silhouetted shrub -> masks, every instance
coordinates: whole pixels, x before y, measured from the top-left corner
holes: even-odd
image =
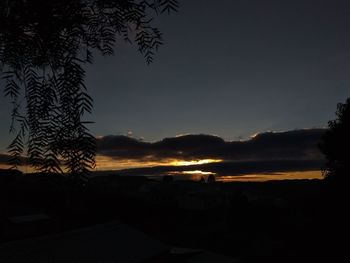
[[[350,181],[350,153],[349,155],[350,147],[350,98],[348,98],[345,104],[341,103],[337,104],[337,109],[336,114],[337,118],[333,120],[328,123],[329,128],[322,138],[322,142],[318,146],[325,155],[327,159],[327,163],[324,172],[325,178],[330,181],[341,183]]]

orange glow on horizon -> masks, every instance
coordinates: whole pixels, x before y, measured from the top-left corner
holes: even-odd
[[[301,171],[289,172],[285,172],[266,174],[249,174],[237,176],[224,176],[216,177],[217,181],[226,182],[261,182],[277,180],[302,180],[323,179],[322,171],[318,170],[313,170],[315,171]]]
[[[174,168],[175,171],[168,173],[171,174],[180,176],[182,175],[193,180],[197,180],[203,176],[216,175],[216,180],[222,182],[261,182],[275,180],[305,180],[320,179],[324,178],[320,170],[286,172],[279,172],[263,174],[248,174],[238,175],[218,176],[216,173],[208,171],[196,169],[184,171],[178,171]],[[152,157],[141,160],[134,159],[128,160],[130,159],[117,160],[110,157],[97,155],[96,158],[96,167],[93,171],[104,171],[119,170],[137,168],[143,168],[159,166],[173,166],[175,167],[196,165],[221,162],[224,160],[216,159],[203,159],[186,161],[182,160],[167,159],[155,160]],[[27,166],[21,166],[17,168],[24,173],[30,173],[35,172],[34,168]],[[0,164],[0,169],[6,169],[10,168],[10,165]]]

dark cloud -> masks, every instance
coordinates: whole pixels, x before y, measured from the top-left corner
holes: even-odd
[[[144,162],[151,161],[160,162],[172,159],[188,160],[207,159],[222,159],[224,162],[198,165],[184,166],[168,166],[164,165],[155,167],[141,168],[123,170],[118,172],[125,174],[129,174],[158,175],[176,172],[199,170],[208,172],[212,172],[220,176],[231,175],[258,174],[282,172],[317,170],[324,166],[324,158],[318,149],[317,145],[325,131],[324,129],[307,129],[282,132],[267,132],[259,134],[246,141],[226,141],[217,136],[207,135],[186,135],[170,138],[166,138],[157,142],[148,142],[130,137],[124,136],[106,136],[98,139],[98,155],[107,156],[116,160],[116,162],[123,160],[132,160],[136,162]],[[0,154],[0,164],[4,164],[8,162],[9,158],[8,154]]]
[[[108,156],[118,159],[141,159],[147,157],[151,152],[152,144],[141,141],[127,136],[118,135],[116,136],[110,135],[98,139],[98,154]]]
[[[0,164],[7,164],[9,160],[9,156],[6,154],[1,154],[0,152]]]
[[[108,156],[115,159],[146,160],[179,159],[187,160],[202,159],[220,159],[228,161],[269,160],[323,160],[323,156],[318,149],[317,145],[325,129],[306,129],[283,132],[268,132],[259,134],[247,141],[225,141],[220,137],[209,135],[186,135],[170,138],[166,138],[160,141],[151,143],[125,136],[106,136],[98,139],[98,151],[100,155]]]
[[[0,165],[8,165],[10,161],[11,157],[11,156],[5,153],[0,153]],[[20,159],[22,162],[26,162],[28,160],[25,157],[21,157]]]

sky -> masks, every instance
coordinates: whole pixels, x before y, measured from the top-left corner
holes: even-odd
[[[345,1],[224,1],[182,1],[179,13],[169,16],[163,16],[157,21],[164,34],[165,44],[156,56],[155,62],[149,67],[131,45],[121,45],[114,57],[96,59],[95,64],[89,68],[87,82],[95,100],[95,110],[92,119],[98,122],[91,128],[96,135],[125,134],[130,131],[137,137],[141,137],[148,141],[153,141],[181,134],[195,133],[214,134],[229,140],[248,137],[253,134],[269,130],[282,131],[299,128],[326,127],[328,120],[333,119],[337,103],[343,101],[350,96],[350,15],[350,4]]]
[[[86,83],[95,102],[93,114],[88,118],[96,122],[90,128],[94,135],[101,137],[109,135],[127,135],[146,142],[155,142],[167,137],[174,137],[182,134],[201,134],[216,135],[226,141],[249,139],[252,135],[272,131],[285,131],[310,128],[325,128],[329,120],[335,117],[336,104],[350,97],[350,2],[337,0],[301,0],[291,1],[269,0],[224,0],[216,1],[182,0],[178,14],[164,15],[155,19],[155,23],[164,34],[165,43],[156,55],[154,63],[148,66],[133,44],[119,43],[116,48],[116,54],[112,57],[96,56],[94,64],[87,67]],[[0,101],[1,128],[0,133],[0,151],[4,152],[12,137],[8,135],[10,105],[8,101],[1,96]]]

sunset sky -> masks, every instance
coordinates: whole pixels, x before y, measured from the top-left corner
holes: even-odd
[[[133,138],[136,142],[155,143],[160,142],[165,138],[175,138],[180,135],[197,134],[206,134],[227,142],[249,140],[251,136],[272,131],[276,132],[326,127],[329,120],[334,118],[336,104],[350,97],[350,15],[350,2],[345,0],[301,0],[291,1],[269,0],[226,0],[214,1],[192,0],[182,2],[178,14],[160,16],[155,22],[164,34],[165,44],[156,55],[155,62],[148,67],[134,46],[122,43],[116,47],[116,55],[112,57],[96,56],[94,64],[87,67],[87,85],[95,101],[94,113],[88,118],[96,122],[91,127],[92,133],[102,140],[106,138]],[[11,139],[8,133],[10,122],[10,103],[0,96],[0,152],[4,153]],[[110,159],[119,160],[119,168],[135,167],[135,163],[145,162],[145,156],[140,152],[137,158],[114,156],[110,151],[99,151],[98,167],[111,165]],[[200,160],[204,159],[234,161],[237,156],[201,153],[186,159]],[[159,156],[153,150],[148,164],[174,164],[179,156]]]

